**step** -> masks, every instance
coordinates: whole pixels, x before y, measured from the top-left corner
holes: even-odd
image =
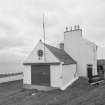
[[[28,89],[36,89],[42,91],[49,91],[54,90],[59,88],[47,86],[34,85],[29,84],[25,84],[24,83],[23,88]]]

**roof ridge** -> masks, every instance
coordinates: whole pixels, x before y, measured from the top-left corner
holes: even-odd
[[[64,64],[75,64],[76,62],[73,58],[62,49],[52,46],[48,44],[45,44],[45,45],[57,58],[62,62],[64,62]]]

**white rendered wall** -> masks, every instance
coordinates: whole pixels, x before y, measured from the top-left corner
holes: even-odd
[[[24,65],[23,74],[23,83],[26,84],[31,84],[31,65]]]
[[[62,76],[63,87],[66,85],[75,78],[76,68],[76,64],[73,64],[69,65],[63,65]]]
[[[97,56],[96,45],[82,38],[82,31],[80,30],[76,31],[68,32],[65,32],[64,41],[64,49],[72,58],[73,56],[73,59],[77,61],[77,66],[78,76],[83,76],[87,77],[87,64],[93,64],[93,75],[97,74]]]
[[[1,78],[0,79],[0,83],[3,83],[13,81],[19,80],[23,79],[23,75],[21,74],[19,75],[9,76]]]
[[[96,75],[97,73],[97,53],[96,46],[94,45],[95,44],[89,43],[89,41],[82,39],[81,38],[80,49],[80,58],[78,59],[81,59],[80,65],[83,70],[85,68],[84,72],[85,70],[86,72],[86,77],[87,75],[87,64],[92,64],[93,66],[93,75]],[[78,74],[83,74],[81,72]]]
[[[28,57],[24,62],[25,63],[43,63],[47,62],[45,63],[59,62],[59,60],[51,53],[47,47],[45,47],[45,53],[46,57],[45,55],[46,59],[46,62],[44,59],[44,55],[39,61],[38,50],[42,49],[40,50],[43,50],[44,53],[44,45],[40,40],[39,42],[36,46],[32,51]]]
[[[61,79],[62,73],[62,69],[61,65],[51,65],[50,68],[50,74],[51,72],[50,76],[51,80],[50,78],[51,82],[51,86],[54,87],[59,87],[59,89],[62,85],[62,80]]]

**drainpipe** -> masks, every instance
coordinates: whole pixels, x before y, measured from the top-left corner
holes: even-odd
[[[74,73],[74,77],[75,79],[78,75],[77,64],[76,62],[76,72]]]
[[[62,82],[63,78],[63,73],[62,75],[63,70],[63,66],[61,66],[65,63],[63,62],[61,62],[60,65],[60,76],[61,84],[60,88],[62,88],[63,84],[63,80]]]

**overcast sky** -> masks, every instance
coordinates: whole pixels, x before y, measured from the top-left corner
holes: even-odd
[[[14,72],[18,72],[22,70],[21,65],[21,64],[26,57],[30,52],[39,40],[43,38],[42,21],[42,17],[43,13],[45,13],[45,17],[46,35],[46,39],[49,44],[55,44],[55,45],[62,40],[63,40],[63,34],[65,30],[66,25],[71,26],[79,24],[83,30],[83,37],[84,37],[93,42],[97,44],[99,47],[98,57],[101,58],[105,58],[105,6],[105,0],[0,0],[0,71],[1,73]]]

